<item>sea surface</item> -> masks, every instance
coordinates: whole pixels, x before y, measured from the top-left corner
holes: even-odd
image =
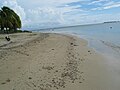
[[[75,35],[79,37],[87,40],[89,44],[87,45],[92,48],[93,48],[98,52],[106,56],[111,59],[117,59],[117,60],[119,59],[120,61],[120,22],[117,22],[113,23],[103,23],[99,24],[85,25],[73,26],[60,28],[52,29],[43,30],[39,30],[40,32],[44,32],[59,33],[68,34]]]

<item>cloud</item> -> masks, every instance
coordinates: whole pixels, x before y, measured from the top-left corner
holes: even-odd
[[[65,24],[65,19],[63,17],[65,12],[71,12],[73,8],[77,8],[81,6],[77,6],[60,8],[56,7],[64,3],[72,2],[75,0],[60,0],[62,1],[56,0],[51,0],[51,2],[48,1],[50,0],[45,0],[41,2],[42,1],[36,0],[36,2],[26,0],[22,1],[18,0],[19,1],[15,0],[6,0],[2,2],[4,4],[1,6],[8,6],[14,10],[20,17],[22,19],[23,27],[24,28],[28,27],[32,28],[35,27],[33,28],[37,27],[35,28],[45,27],[56,26],[54,25],[59,26],[60,26],[64,24]],[[18,2],[27,3],[26,6],[30,7],[28,8],[30,9],[26,9],[26,11],[24,10],[25,6],[24,8],[18,4]],[[36,6],[37,4],[37,8]]]
[[[107,3],[102,5],[101,7],[93,8],[90,10],[102,10],[109,9],[113,8],[120,7],[120,2],[117,2],[111,1]]]
[[[80,15],[76,15],[76,16],[71,18],[71,21],[73,21],[72,25],[76,25],[79,24],[77,25],[81,24],[83,25],[84,24],[92,24],[99,23],[107,21],[112,21],[110,20],[115,21],[116,21],[120,20],[120,13],[114,15],[112,14],[102,14],[92,15],[86,14]],[[76,18],[78,19],[75,19]],[[75,22],[77,23],[74,23]]]
[[[73,16],[68,17],[68,14],[74,15],[75,14],[79,11],[80,12],[82,12],[82,10],[78,9],[80,10],[76,9],[81,7],[80,5],[72,6],[67,6],[69,5],[65,6],[59,6],[61,5],[54,7],[53,6],[51,7],[46,6],[48,7],[39,7],[31,9],[28,10],[26,14],[27,20],[29,22],[25,23],[28,25],[26,25],[27,27],[31,26],[35,26],[39,28],[42,27],[50,27],[50,25],[53,26],[57,27],[58,26],[69,25],[67,24],[71,22],[66,18],[70,18]]]
[[[92,15],[88,15],[86,16],[87,18],[86,22],[87,21],[90,23],[91,20],[93,23],[100,22],[111,21],[111,20],[115,21],[118,20],[116,21],[120,20],[120,13],[114,15],[112,14],[102,14]]]
[[[35,1],[31,0],[18,0],[19,3],[23,6],[28,9],[32,9],[38,7],[56,7],[60,5],[66,4],[71,2],[75,2],[75,0],[36,0]],[[76,1],[80,1],[78,0],[76,0]]]
[[[114,1],[111,1],[106,3],[102,6],[107,6],[111,5],[115,3]]]
[[[25,29],[32,29],[45,28],[69,25],[84,24],[90,23],[101,22],[105,20],[116,20],[120,18],[119,15],[120,15],[119,12],[116,12],[115,15],[110,14],[106,14],[108,13],[107,10],[105,9],[117,8],[115,7],[120,7],[120,2],[116,0],[115,1],[113,0],[42,0],[44,1],[38,0],[34,0],[36,1],[30,0],[0,0],[0,6],[3,6],[3,5],[8,6],[13,9],[14,9],[17,14],[19,14],[22,20],[24,30]],[[97,13],[100,9],[102,11],[106,10],[103,14]],[[118,17],[119,17],[119,18],[115,18]],[[2,5],[1,4],[2,2]]]
[[[45,8],[36,7],[38,8],[30,9],[28,10],[26,14],[26,19],[27,17],[25,29],[27,27],[28,28],[32,28],[30,29],[34,28],[38,28],[36,29],[40,28],[44,28],[55,27],[63,25],[64,21],[63,17],[61,16],[63,15],[61,11],[55,8],[49,7],[45,7],[47,8],[43,7]]]
[[[62,14],[59,10],[57,10],[54,8],[49,7],[45,8],[39,8],[39,7],[35,9],[29,9],[27,15],[28,13],[28,18],[31,19],[32,22],[57,22],[61,23],[63,21]]]
[[[53,6],[57,5],[55,6],[59,5],[72,2],[76,2],[75,1],[75,0],[50,0],[52,1],[48,0],[42,0],[44,1],[39,0],[36,0],[36,3],[46,4],[47,3],[50,5],[55,5]],[[80,1],[81,0],[77,0],[76,1]],[[45,4],[44,6],[46,6]]]
[[[115,3],[111,2],[113,3],[110,3],[104,7],[102,8],[107,9],[118,7],[120,7],[120,2]]]
[[[96,4],[100,4],[101,2],[105,2],[110,0],[96,0],[90,3],[89,4],[89,5]]]

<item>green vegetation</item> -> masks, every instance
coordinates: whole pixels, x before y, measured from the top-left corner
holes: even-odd
[[[0,32],[3,33],[9,33],[22,32],[21,30],[16,30],[19,28],[20,29],[22,25],[21,22],[20,17],[11,9],[9,7],[3,6],[0,11]]]

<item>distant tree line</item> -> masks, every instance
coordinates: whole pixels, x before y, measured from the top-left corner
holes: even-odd
[[[20,17],[11,9],[9,7],[3,6],[0,11],[0,32],[7,33],[13,32],[17,32],[17,30],[19,27],[20,29],[22,25],[21,22]]]

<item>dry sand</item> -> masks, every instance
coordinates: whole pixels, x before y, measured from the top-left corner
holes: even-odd
[[[5,41],[4,37],[6,36],[4,35],[0,35],[0,90],[58,90],[110,90],[119,90],[120,88],[119,84],[119,80],[118,78],[118,83],[114,78],[114,77],[107,66],[105,58],[101,55],[97,53],[93,50],[87,47],[87,43],[84,39],[79,39],[76,37],[57,34],[39,33],[23,33],[19,34],[10,34],[11,40],[10,42]]]

